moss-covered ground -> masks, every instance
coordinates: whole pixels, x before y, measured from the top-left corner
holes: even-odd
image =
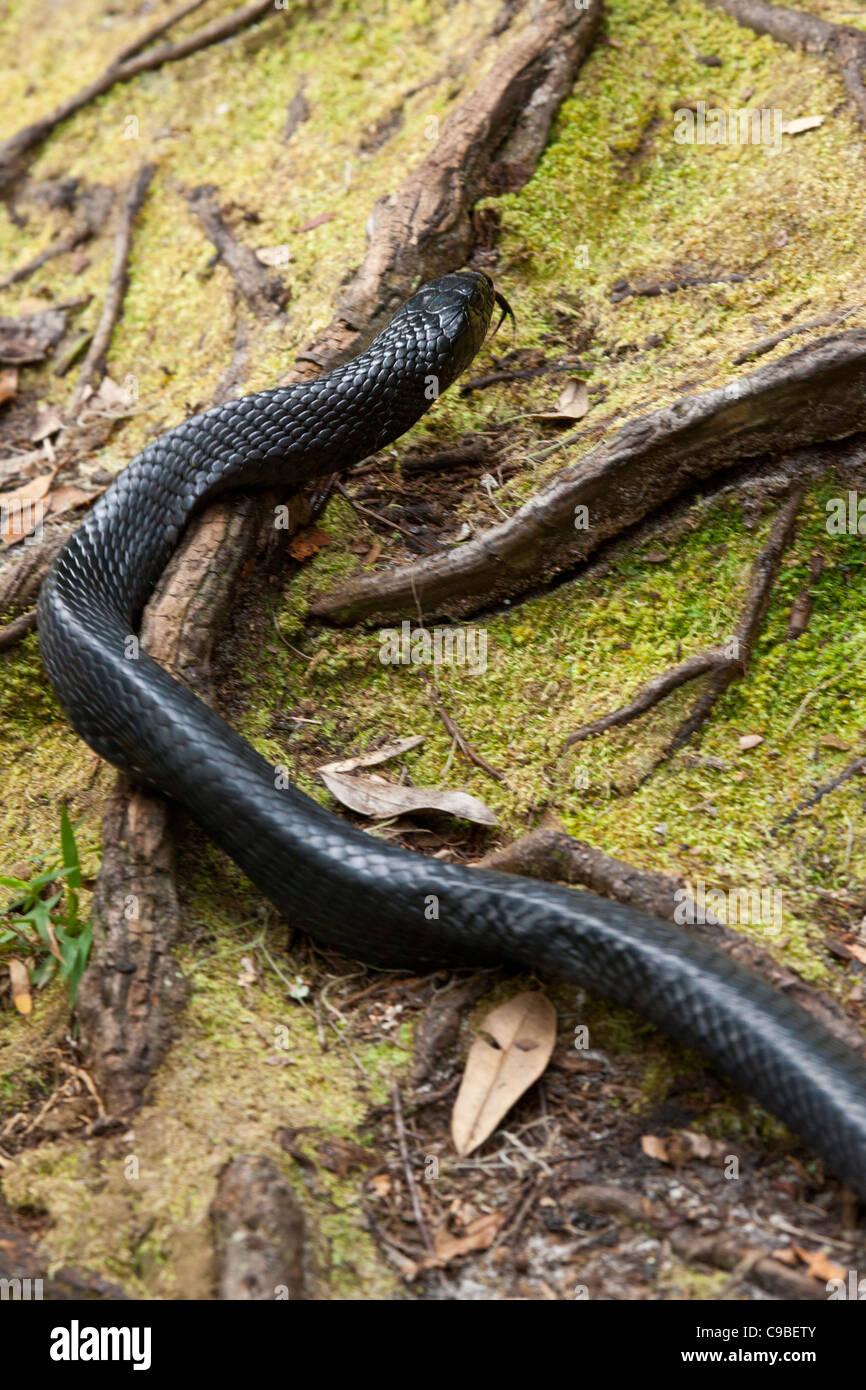
[[[236,723],[274,762],[290,762],[303,789],[331,805],[314,767],[400,735],[426,734],[404,765],[416,784],[463,786],[486,799],[511,837],[553,813],[573,833],[631,862],[723,886],[781,890],[782,929],[743,928],[844,1000],[858,975],[830,968],[822,944],[827,915],[861,899],[866,866],[862,783],[853,779],[786,831],[779,824],[790,808],[862,750],[866,729],[866,577],[862,535],[828,535],[826,507],[840,487],[830,479],[805,503],[748,676],[729,690],[696,743],[635,790],[637,775],[695,698],[684,690],[643,721],[560,756],[566,733],[620,702],[654,672],[732,633],[748,574],[772,519],[732,498],[695,511],[694,529],[617,554],[608,569],[473,625],[487,632],[487,671],[440,670],[440,683],[465,735],[505,777],[497,784],[459,757],[429,704],[421,668],[382,665],[376,632],[316,630],[304,621],[308,598],[358,567],[365,523],[338,497],[321,523],[333,541],[302,567],[284,598],[263,600],[256,645],[239,643],[230,682]],[[556,377],[447,398],[393,451],[398,478],[400,454],[513,422],[497,436],[511,469],[495,500],[510,512],[549,474],[629,416],[751,370],[733,360],[744,347],[797,321],[866,304],[862,190],[866,177],[866,143],[827,64],[760,39],[697,1],[610,0],[605,33],[560,113],[538,172],[522,191],[496,200],[502,219],[498,281],[519,316],[515,347],[564,349],[591,327],[580,373],[596,391],[577,446],[545,454],[557,437],[530,416],[555,401]],[[231,282],[187,208],[179,186],[213,182],[251,245],[289,247],[287,322],[255,327],[247,389],[269,386],[331,316],[339,285],[363,256],[366,213],[429,149],[430,117],[444,118],[525,21],[473,56],[498,7],[491,3],[331,4],[277,12],[234,40],[113,90],[61,127],[35,159],[33,175],[123,184],[146,157],[159,169],[136,232],[129,293],[108,361],[114,379],[137,378],[142,409],[100,454],[101,465],[119,469],[146,439],[207,402],[231,352]],[[22,1152],[2,1171],[6,1200],[47,1212],[54,1255],[102,1270],[139,1295],[197,1298],[209,1290],[207,1210],[219,1166],[233,1151],[269,1152],[289,1175],[314,1220],[319,1297],[389,1295],[398,1286],[360,1223],[356,1180],[320,1173],[311,1191],[275,1135],[310,1124],[337,1138],[350,1136],[406,1064],[410,1033],[323,1046],[310,1001],[289,999],[285,981],[304,971],[233,866],[195,838],[180,861],[188,936],[180,961],[193,989],[179,1038],[131,1132],[84,1145],[66,1136]],[[100,814],[113,777],[70,731],[45,682],[33,636],[0,666],[0,871],[54,850],[61,800],[69,804],[91,879],[98,862]],[[28,54],[7,76],[3,116],[7,134],[72,92],[164,7],[136,20],[89,0],[64,6],[9,4],[0,20],[0,47]],[[47,1095],[50,1048],[63,1032],[64,1000],[56,990],[39,997],[33,1021],[0,1012],[0,1119]],[[781,149],[677,145],[672,111],[699,100],[732,111],[751,105],[826,118],[818,128],[782,139]],[[93,326],[111,259],[108,235],[91,244],[82,272],[64,257],[0,297],[2,314],[93,293],[80,323]],[[595,1006],[601,1045],[643,1067],[640,1105],[663,1097],[681,1054],[629,1016]],[[29,214],[24,227],[0,214],[0,260],[17,265],[58,235],[61,216]],[[612,303],[613,283],[744,272],[747,279]],[[807,632],[788,642],[787,618],[817,550],[825,559]],[[756,1107],[731,1095],[723,1114],[745,1138],[770,1132]],[[311,115],[287,144],[280,139],[288,104],[302,80]],[[360,151],[364,134],[402,104],[403,122],[379,149]],[[453,519],[496,516],[480,482]],[[44,369],[28,375],[42,397],[62,402],[69,388]],[[713,1296],[714,1282],[683,1274],[678,1296]],[[239,985],[241,956],[255,959],[259,983]],[[481,371],[510,345],[495,338],[478,360]],[[180,27],[189,30],[220,11],[210,4]],[[395,533],[378,564],[404,554]],[[813,0],[800,6],[834,19],[833,6]],[[748,732],[765,740],[744,754],[737,739]],[[274,1046],[279,1026],[288,1026],[288,1051]],[[296,230],[323,213],[331,218],[307,233]],[[776,357],[828,329],[775,348]],[[862,306],[844,324],[866,325]]]

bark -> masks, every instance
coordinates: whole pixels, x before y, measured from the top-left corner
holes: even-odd
[[[748,459],[795,450],[852,435],[866,428],[866,330],[853,330],[810,345],[726,385],[681,400],[629,422],[541,490],[510,519],[434,558],[352,580],[312,604],[313,615],[337,623],[388,621],[422,610],[424,618],[463,616],[530,592],[585,560],[604,543],[688,489]],[[577,530],[578,507],[587,508],[589,527]]]

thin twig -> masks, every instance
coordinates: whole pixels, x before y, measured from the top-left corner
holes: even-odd
[[[576,743],[595,736],[609,729],[629,723],[659,703],[675,689],[712,671],[729,664],[737,664],[720,648],[709,648],[692,656],[646,683],[628,703],[590,723],[580,727],[566,738],[564,746],[569,747]]]
[[[854,777],[866,775],[866,757],[859,757],[847,765],[837,776],[827,783],[817,788],[813,794],[801,802],[787,815],[780,821],[780,826],[785,826],[791,824],[806,810],[811,808],[827,795]]]
[[[416,1222],[427,1253],[435,1258],[435,1252],[423,1215],[413,1173],[411,1167],[402,1110],[402,1103],[398,1085],[394,1083],[392,1087],[392,1098],[396,1132],[405,1174],[409,1190]]]
[[[69,417],[74,417],[95,374],[100,368],[121,311],[128,280],[128,266],[134,220],[143,202],[155,172],[155,165],[144,163],[132,181],[125,200],[120,224],[115,236],[114,258],[105,300],[99,321],[83,363],[68,406]]]
[[[489,776],[500,783],[504,781],[503,774],[489,764],[484,758],[465,738],[453,717],[448,713],[439,697],[438,688],[434,682],[428,681],[431,702],[447,731],[451,735],[466,758]]]

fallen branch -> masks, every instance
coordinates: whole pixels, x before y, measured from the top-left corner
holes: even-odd
[[[114,255],[106,296],[101,315],[83,362],[67,408],[69,419],[74,418],[94,377],[102,368],[115,326],[120,315],[128,282],[128,266],[134,221],[141,207],[155,172],[155,165],[144,163],[131,183],[124,202],[120,224],[115,235]]]
[[[559,830],[541,828],[504,847],[492,851],[481,860],[479,866],[532,878],[575,885],[663,920],[675,921],[678,907],[683,903],[688,886],[685,879],[641,869],[607,854]],[[866,1040],[839,1005],[779,962],[749,939],[726,926],[696,923],[686,929],[764,978],[767,982],[796,1000],[838,1038],[862,1054],[866,1049]]]
[[[289,289],[278,276],[269,275],[251,248],[238,241],[225,222],[213,197],[214,188],[203,186],[183,193],[188,203],[199,220],[203,229],[232,276],[250,308],[257,316],[265,318],[278,316],[284,308],[290,293]]]
[[[536,590],[555,577],[571,571],[601,546],[680,494],[740,462],[844,438],[866,427],[866,330],[852,330],[805,347],[724,386],[689,397],[631,421],[562,472],[508,520],[441,554],[388,571],[356,577],[313,602],[312,615],[337,623],[392,621],[421,605],[425,618],[463,616]]]
[[[197,1],[183,6],[117,55],[99,77],[40,119],[23,128],[0,145],[0,188],[8,186],[23,172],[23,157],[33,151],[59,124],[117,84],[125,82],[140,74],[180,60],[215,43],[221,42],[273,10],[273,0],[255,0],[229,15],[208,24],[174,43],[169,42],[152,49],[148,46],[170,27],[198,7]]]
[[[704,0],[708,6],[722,10],[742,25],[759,34],[765,34],[792,48],[798,48],[827,57],[837,69],[854,104],[860,122],[866,127],[866,86],[863,81],[866,70],[866,32],[851,26],[837,24],[810,14],[769,3],[765,0]]]
[[[699,1263],[746,1276],[776,1298],[784,1300],[826,1300],[827,1294],[826,1286],[787,1266],[764,1250],[741,1247],[736,1238],[717,1234],[696,1237],[692,1230],[673,1233],[670,1237],[671,1248],[682,1259],[689,1263]]]

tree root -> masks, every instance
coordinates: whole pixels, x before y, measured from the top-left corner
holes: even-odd
[[[641,869],[606,854],[558,829],[539,829],[483,857],[479,866],[528,877],[578,886],[652,916],[672,921],[689,888],[684,879]],[[764,978],[773,987],[793,998],[833,1034],[863,1056],[866,1052],[866,1039],[835,1001],[804,981],[796,972],[781,964],[745,936],[723,925],[697,923],[688,927],[690,932]]]
[[[736,633],[724,647],[710,648],[694,655],[646,683],[628,703],[573,732],[565,741],[566,748],[613,728],[630,723],[657,705],[676,689],[691,681],[713,672],[712,683],[640,780],[644,782],[655,768],[681,748],[706,722],[719,698],[736,678],[745,674],[768,607],[784,554],[792,538],[797,514],[803,498],[803,488],[795,488],[778,513],[769,537],[753,566],[747,597]]]
[[[559,574],[570,571],[608,541],[687,490],[742,461],[792,451],[849,436],[866,427],[866,331],[854,330],[812,344],[722,387],[694,395],[629,422],[565,470],[506,521],[439,555],[390,570],[356,577],[313,602],[312,615],[334,623],[391,622],[421,605],[425,618],[464,616],[538,589]]]
[[[210,1212],[214,1233],[216,1294],[220,1300],[239,1301],[302,1300],[305,1296],[304,1219],[295,1195],[270,1158],[257,1155],[238,1155],[229,1161],[221,1171]]]
[[[476,230],[471,214],[477,200],[497,190],[497,175],[509,170],[508,189],[519,188],[528,180],[546,144],[553,115],[571,88],[576,73],[596,37],[602,12],[601,0],[590,0],[587,9],[546,2],[539,17],[502,56],[472,94],[448,118],[432,153],[409,173],[398,191],[377,205],[371,219],[370,244],[360,268],[338,298],[338,313],[317,339],[300,354],[294,371],[310,377],[319,369],[344,361],[363,348],[421,281],[446,273],[467,262],[475,246]]]

